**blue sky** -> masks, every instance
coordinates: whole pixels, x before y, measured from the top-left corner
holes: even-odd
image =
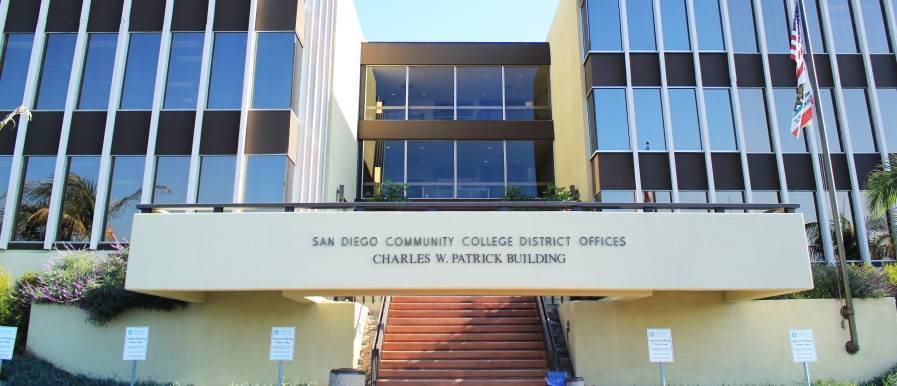
[[[492,42],[501,41],[514,42],[537,41],[545,41],[557,6],[557,0],[354,0],[366,41],[425,41],[429,42],[458,41]]]

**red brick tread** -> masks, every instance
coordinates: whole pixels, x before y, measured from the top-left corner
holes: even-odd
[[[537,341],[541,342],[543,338],[541,333],[480,333],[474,334],[470,333],[450,334],[400,334],[393,333],[386,334],[384,342],[462,342],[485,341],[514,342],[526,342]]]
[[[438,359],[492,359],[496,358],[509,359],[545,359],[545,350],[512,350],[492,351],[488,350],[476,351],[441,351],[431,350],[429,351],[386,351],[381,354],[382,360],[400,360],[404,359],[411,360]]]
[[[446,318],[432,319],[434,318],[415,318],[411,317],[405,318],[389,318],[388,322],[388,326],[435,326],[462,325],[466,326],[477,325],[506,325],[510,324],[519,325],[538,325],[540,322],[538,316],[533,317],[468,317]],[[389,316],[393,316],[391,312]]]
[[[513,310],[517,309],[526,310],[536,310],[536,303],[518,302],[475,303],[442,303],[438,302],[432,303],[421,303],[391,303],[390,308],[391,312],[398,310]]]
[[[539,317],[536,309],[530,310],[390,310],[388,314],[389,318],[459,318],[468,317]]]
[[[397,296],[391,298],[391,304],[408,303],[475,303],[484,302],[493,303],[498,302],[502,303],[517,302],[532,303],[535,298],[524,296],[429,296],[419,297]]]
[[[380,369],[489,369],[544,369],[547,362],[543,359],[492,359],[488,360],[478,359],[471,359],[461,360],[451,359],[429,360],[380,360]]]
[[[400,334],[433,333],[442,334],[449,333],[506,333],[541,332],[541,326],[535,324],[527,325],[517,325],[511,324],[507,325],[495,324],[484,324],[480,325],[466,325],[426,326],[414,326],[392,325],[387,326],[387,334]]]
[[[395,385],[404,386],[544,386],[545,382],[544,377],[534,378],[494,379],[394,379],[378,379],[377,386],[391,386]]]
[[[544,343],[540,341],[538,342],[383,342],[383,351],[411,351],[434,350],[506,350],[535,349],[540,350],[544,349]]]
[[[545,370],[539,369],[433,369],[379,369],[379,377],[384,378],[402,378],[406,379],[411,378],[498,378],[533,377],[544,377]]]

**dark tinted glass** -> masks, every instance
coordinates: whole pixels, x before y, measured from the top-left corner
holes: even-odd
[[[663,0],[661,5],[664,45],[665,50],[678,51],[686,51],[691,49],[690,45],[688,24],[686,6],[685,0]]]
[[[886,20],[880,0],[859,0],[862,11],[869,51],[873,53],[888,53],[893,51],[889,43],[888,34],[885,21]]]
[[[844,89],[843,92],[845,106],[853,151],[857,153],[873,153],[877,151],[874,139],[870,117],[870,112],[867,101],[866,94],[864,89]],[[889,107],[894,109],[894,106]]]
[[[276,203],[288,201],[289,187],[292,175],[293,164],[286,155],[254,155],[247,157],[246,178],[244,196],[244,201],[250,203]]]
[[[452,198],[454,194],[454,146],[452,141],[407,141],[407,168],[408,196],[414,198]]]
[[[742,116],[742,124],[744,135],[746,149],[750,152],[772,152],[764,92],[762,89],[755,89],[743,88],[739,90],[740,103]]]
[[[458,120],[499,120],[503,119],[502,110],[502,74],[501,67],[457,67],[458,111]]]
[[[512,186],[519,190],[520,194],[530,197],[537,197],[543,185],[549,182],[548,176],[540,175],[539,171],[546,169],[553,169],[551,162],[552,158],[551,154],[540,154],[540,149],[545,149],[542,151],[550,151],[550,146],[537,146],[538,142],[530,141],[506,141],[506,150],[508,186]]]
[[[47,34],[44,57],[36,103],[36,110],[63,110],[65,106],[76,40],[76,34],[67,33],[61,34]]]
[[[44,240],[47,222],[46,222],[53,182],[53,178],[56,156],[30,156],[25,158],[25,166],[23,182],[16,218],[15,234],[13,238],[16,241],[22,241],[39,242]]]
[[[628,26],[630,45],[630,50],[634,50],[651,51],[656,50],[656,42],[654,32],[653,0],[627,0],[627,10]]]
[[[201,67],[201,61],[204,41],[202,33],[172,33],[170,56],[164,103],[164,109],[195,109],[197,105],[198,86]]]
[[[694,89],[669,89],[670,112],[672,125],[673,141],[676,150],[703,150],[701,139],[695,91]]]
[[[840,134],[840,126],[835,113],[835,108],[831,89],[820,89],[820,94],[817,99],[817,104],[818,108],[814,115],[814,125],[818,125],[818,114],[821,109],[825,122],[829,148],[831,152],[842,152],[842,144]],[[889,109],[893,111],[895,109]],[[818,126],[814,126],[816,129]],[[819,140],[817,135],[817,141]]]
[[[34,36],[33,34],[7,34],[3,52],[2,63],[0,63],[0,90],[4,90],[0,95],[0,109],[5,110],[10,110],[14,109],[23,103],[23,99],[24,91]]]
[[[732,112],[731,101],[729,90],[723,89],[709,89],[704,91],[707,115],[708,129],[711,150],[718,151],[733,151],[738,150],[735,138],[734,122]]]
[[[590,49],[594,51],[622,51],[621,27],[619,8],[619,2],[616,0],[588,0],[588,12],[589,38],[591,45]]]
[[[6,200],[7,196],[5,192],[7,191],[11,168],[12,158],[11,156],[0,156],[0,207],[5,208]],[[0,226],[4,218],[2,211],[0,211]]]
[[[407,72],[404,66],[377,67],[369,66],[367,69],[365,101],[366,99],[365,119],[372,120],[405,120],[406,93],[406,80]]]
[[[506,66],[505,71],[505,94],[506,120],[546,120],[551,119],[550,100],[549,70],[547,66]]]
[[[832,32],[835,44],[835,51],[838,53],[858,53],[858,48],[849,1],[847,0],[828,0],[828,5]]]
[[[155,179],[155,190],[153,194],[153,203],[163,204],[180,203],[185,203],[187,196],[187,188],[190,158],[189,156],[159,156],[157,160]]]
[[[500,198],[504,191],[505,170],[503,145],[503,141],[457,141],[458,151],[458,198]]]
[[[152,108],[152,104],[155,84],[160,43],[160,33],[132,33],[130,37],[127,62],[120,105],[120,109],[138,109],[147,110]]]
[[[233,201],[233,191],[235,171],[235,156],[202,156],[199,181],[199,186],[197,202],[202,203],[229,203]]]
[[[764,21],[766,36],[767,48],[770,53],[788,53],[790,50],[790,35],[789,20],[785,3],[783,0],[763,0],[762,4]]]
[[[116,50],[117,35],[109,33],[90,34],[83,75],[78,109],[87,110],[107,110]]]
[[[112,174],[107,206],[103,241],[110,242],[120,241],[125,243],[130,237],[133,216],[137,211],[136,205],[139,204],[141,193],[145,162],[145,156],[115,156],[113,160]]]
[[[405,182],[405,141],[365,141],[363,144],[363,168],[362,172],[363,194],[364,197],[371,197],[379,192],[381,184],[387,183],[400,184]]]
[[[775,103],[780,143],[781,148],[783,152],[807,152],[806,135],[802,134],[798,139],[792,136],[790,129],[791,122],[794,112],[796,97],[796,93],[794,89],[790,88],[776,88],[774,92]]]
[[[698,45],[700,50],[711,51],[720,51],[725,49],[722,32],[721,15],[718,0],[694,0],[695,19],[697,28]]]
[[[294,64],[296,53],[297,39],[295,33],[290,32],[286,33],[259,33],[256,51],[256,61],[252,107],[259,109],[287,109],[291,107],[292,99]]]
[[[410,68],[409,105],[408,115],[410,120],[454,120],[454,68],[449,66],[415,66]]]
[[[207,109],[241,109],[242,95],[245,63],[239,59],[245,57],[247,33],[216,33],[215,36],[213,49]]]
[[[594,95],[595,125],[598,150],[630,150],[630,141],[629,134],[625,92],[623,89],[597,89],[593,91]]]
[[[94,212],[97,183],[99,172],[100,156],[74,156],[69,159],[68,170],[64,188],[63,206],[57,236],[57,241],[74,242],[88,242],[90,238]]]
[[[897,108],[893,108],[897,105],[897,89],[878,89],[879,101],[879,106],[891,106],[886,108],[881,108],[881,115],[884,133],[886,137],[887,145],[889,152],[897,152]]]
[[[660,89],[635,89],[634,95],[635,119],[639,150],[666,150],[665,136],[660,94]]]
[[[758,52],[757,37],[753,14],[752,0],[728,0],[729,19],[731,27],[733,45],[736,52]]]

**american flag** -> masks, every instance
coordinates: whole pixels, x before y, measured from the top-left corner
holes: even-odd
[[[795,3],[794,17],[791,30],[790,49],[790,57],[796,62],[797,90],[797,96],[793,116],[791,122],[791,134],[795,137],[799,137],[801,129],[812,125],[814,98],[812,88],[810,83],[805,61],[802,28],[800,0]]]

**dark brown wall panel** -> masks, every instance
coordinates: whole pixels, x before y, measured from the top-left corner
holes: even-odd
[[[202,126],[202,133],[200,145],[200,154],[212,154],[225,155],[236,154],[238,149],[240,115],[240,111],[206,111],[204,115]]]
[[[588,85],[600,87],[603,86],[626,86],[626,73],[625,58],[623,54],[590,54],[587,59],[585,70],[586,80]]]
[[[90,12],[88,20],[88,32],[118,32],[122,18],[121,17],[123,6],[123,0],[91,0]]]
[[[670,172],[669,157],[667,153],[639,153],[640,177],[643,190],[672,190],[672,185]]]
[[[748,154],[748,161],[749,173],[751,181],[751,187],[755,190],[779,190],[780,188],[776,159],[774,154]]]
[[[285,154],[290,153],[291,145],[290,141],[291,119],[291,111],[249,111],[246,135],[245,150],[246,154]]]
[[[862,56],[858,54],[837,54],[837,60],[840,73],[840,79],[843,87],[866,87],[867,83]]]
[[[361,49],[361,65],[516,65],[550,65],[550,49],[548,43],[363,43]]]
[[[659,64],[659,58],[657,54],[635,53],[630,55],[631,70],[633,86],[660,86],[661,82]]]
[[[5,26],[5,32],[34,32],[35,30],[40,11],[40,0],[4,0],[11,1],[8,11]]]
[[[64,112],[34,112],[32,119],[28,126],[26,135],[24,153],[26,155],[57,155]]]
[[[835,180],[835,184],[838,190],[849,190],[851,187],[847,159],[846,155],[842,153],[831,155],[832,161],[832,167]],[[820,167],[822,165],[820,156]]]
[[[363,120],[359,122],[358,140],[379,140],[402,139],[425,140],[530,140],[554,140],[553,121],[416,121],[412,120],[404,121],[385,121]]]
[[[293,0],[258,0],[256,28],[259,31],[292,31],[296,29],[296,22],[298,1]]]
[[[206,22],[208,11],[208,2],[204,0],[176,0],[174,4],[174,10],[171,27],[172,31],[204,31],[206,26]]]
[[[217,31],[244,31],[248,30],[249,15],[250,9],[250,0],[217,0],[216,3],[214,24],[213,28]]]
[[[735,54],[735,62],[738,87],[761,87],[765,86],[765,81],[763,72],[762,59],[761,55],[757,54]]]
[[[78,30],[81,7],[82,7],[82,0],[64,0],[60,1],[51,1],[48,12],[46,30],[48,32],[75,32]]]
[[[599,153],[594,161],[598,166],[598,188],[605,190],[635,190],[635,185],[633,163],[633,159],[631,153]]]
[[[703,153],[675,153],[678,187],[680,190],[707,190],[708,186],[704,155]]]
[[[739,153],[713,153],[711,158],[712,162],[715,188],[719,190],[744,190],[743,170]]]
[[[794,62],[788,54],[770,54],[768,56],[770,68],[770,74],[773,87],[796,87],[796,70]]]
[[[809,154],[784,154],[783,157],[787,186],[789,190],[813,190],[816,188]]]
[[[97,155],[101,154],[105,128],[106,112],[74,112],[72,118],[72,125],[68,140],[67,153],[71,155]]]
[[[713,53],[700,54],[701,73],[703,85],[713,87],[727,87],[731,85],[729,75],[727,58],[725,54]]]
[[[130,31],[161,31],[164,23],[164,19],[165,1],[159,0],[132,0],[131,16],[129,27]]]
[[[195,121],[195,112],[191,111],[161,111],[159,118],[159,125],[156,142],[156,153],[160,155],[189,155],[192,151],[192,144]]]
[[[871,60],[873,68],[873,72],[875,77],[875,82],[878,87],[897,87],[897,60],[895,60],[895,56],[890,54],[878,54],[876,55],[871,55]]]
[[[671,53],[665,55],[665,65],[667,73],[668,86],[696,86],[694,63],[692,54],[680,53]]]
[[[857,185],[860,189],[864,189],[870,173],[877,169],[881,162],[881,157],[877,154],[854,154],[854,158],[857,180],[858,178]]]
[[[12,155],[14,151],[17,130],[19,118],[18,117],[0,131],[0,155]],[[5,116],[11,112],[9,111],[0,111],[0,116]]]
[[[818,81],[820,87],[834,87],[833,75],[832,74],[831,62],[828,55],[824,54],[815,54],[815,68]]]
[[[139,155],[146,154],[148,143],[148,136],[151,116],[151,112],[147,111],[121,111],[116,114],[112,148],[112,155]]]

